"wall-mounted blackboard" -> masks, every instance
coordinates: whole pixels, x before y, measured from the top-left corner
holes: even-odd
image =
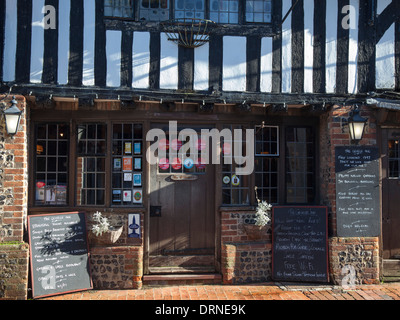
[[[315,282],[324,283],[329,282],[328,266],[327,207],[273,207],[273,214],[272,272],[274,280],[284,281],[305,282]]]
[[[379,179],[380,165],[378,148],[365,146],[350,146],[346,147],[336,147],[336,203],[337,225],[337,233],[339,237],[379,237],[381,228],[380,221],[380,196]]]
[[[75,213],[51,214],[32,216],[28,217],[31,275],[33,297],[37,298],[65,293],[87,290],[93,288],[90,273],[88,247],[85,217],[85,213]]]

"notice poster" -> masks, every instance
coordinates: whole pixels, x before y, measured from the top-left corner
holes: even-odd
[[[135,186],[140,186],[138,187],[142,186],[142,175],[140,174],[134,174],[133,177],[134,186],[137,187]]]
[[[113,194],[112,197],[113,203],[120,203],[122,199],[122,197],[121,190],[113,190]]]
[[[122,164],[121,158],[115,158],[114,161],[114,170],[121,170]]]
[[[123,202],[132,202],[132,191],[128,190],[127,191],[123,191]]]
[[[141,204],[143,201],[143,191],[140,189],[137,189],[133,190],[133,203],[137,204]]]
[[[134,143],[134,152],[136,155],[140,155],[141,153],[141,143]]]
[[[134,169],[137,170],[141,170],[142,168],[142,159],[140,158],[135,158],[134,163]]]
[[[132,154],[132,143],[130,142],[126,142],[124,146],[124,153],[127,154],[127,155]]]
[[[123,171],[132,171],[133,169],[133,161],[132,157],[124,157],[123,160]]]
[[[124,182],[128,182],[132,181],[132,173],[124,173]]]

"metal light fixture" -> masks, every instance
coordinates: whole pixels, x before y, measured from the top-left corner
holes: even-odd
[[[5,119],[7,133],[12,136],[14,136],[18,131],[22,112],[17,106],[17,102],[15,96],[14,96],[12,101],[11,102],[11,107],[7,109],[2,111],[3,114]]]
[[[360,112],[358,107],[357,105],[354,111],[353,111],[348,123],[349,125],[350,136],[351,140],[357,142],[361,140],[363,136],[364,130],[367,121],[368,120],[360,116]]]

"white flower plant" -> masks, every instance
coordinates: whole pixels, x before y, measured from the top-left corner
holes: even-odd
[[[92,227],[91,231],[98,237],[104,234],[105,233],[109,232],[110,226],[111,226],[108,219],[109,218],[103,217],[101,212],[97,211],[97,212],[93,214],[93,220],[95,223]]]
[[[269,224],[271,220],[271,215],[272,205],[265,201],[263,201],[259,200],[257,193],[257,187],[255,187],[256,198],[258,203],[255,216],[255,225],[261,227],[265,226]]]

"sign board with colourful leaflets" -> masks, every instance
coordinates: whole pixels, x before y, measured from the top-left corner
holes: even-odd
[[[189,158],[187,158],[184,162],[184,166],[186,169],[190,169],[193,168],[194,164],[194,163],[193,159]]]
[[[170,161],[166,158],[163,158],[159,160],[159,168],[162,170],[168,170],[170,165],[169,162]]]

